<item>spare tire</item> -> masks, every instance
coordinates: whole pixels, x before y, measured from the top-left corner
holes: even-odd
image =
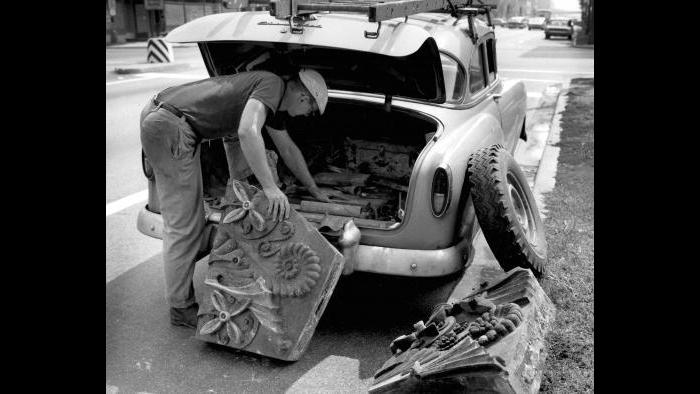
[[[468,175],[471,194],[478,222],[493,253],[502,268],[506,271],[516,267],[530,268],[538,279],[545,273],[547,247],[542,221],[533,196],[525,176],[516,161],[502,145],[498,144],[473,152],[468,161]]]

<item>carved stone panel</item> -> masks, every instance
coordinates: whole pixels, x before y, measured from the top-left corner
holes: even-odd
[[[223,200],[224,210],[207,263],[206,274],[202,274],[203,267],[198,266],[195,275],[195,292],[199,306],[199,318],[196,337],[203,340],[284,360],[297,360],[305,350],[343,269],[343,257],[314,227],[292,209],[288,220],[278,221],[266,217],[268,202],[261,190],[235,181]]]
[[[539,387],[538,373],[544,360],[543,350],[545,333],[549,330],[554,317],[554,307],[531,272],[521,268],[516,268],[477,291],[456,302],[438,305],[426,323],[420,321],[415,324],[413,332],[396,338],[390,345],[392,356],[375,374],[370,393],[400,392],[488,392],[511,393],[536,392]]]

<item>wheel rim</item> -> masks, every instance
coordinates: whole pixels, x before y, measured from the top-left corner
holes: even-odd
[[[509,194],[517,221],[519,222],[526,236],[526,239],[531,243],[536,243],[536,233],[535,222],[531,207],[527,199],[519,182],[510,174],[508,174],[507,178]]]

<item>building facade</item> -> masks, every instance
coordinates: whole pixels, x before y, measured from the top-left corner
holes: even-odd
[[[140,40],[163,35],[174,28],[194,19],[211,14],[235,11],[248,6],[248,0],[226,0],[227,8],[222,0],[106,0],[106,44],[112,44]],[[550,9],[550,0],[499,0],[497,9],[492,12],[492,16],[506,19],[515,16],[535,16],[538,10]]]
[[[106,44],[122,43],[130,41],[144,40],[150,37],[156,37],[165,34],[174,28],[187,22],[206,15],[236,10],[247,5],[247,0],[231,0],[227,1],[229,9],[224,7],[221,0],[201,0],[197,1],[173,0],[106,0]]]

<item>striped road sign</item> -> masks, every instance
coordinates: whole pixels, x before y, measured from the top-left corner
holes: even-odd
[[[167,43],[164,39],[160,38],[149,38],[147,45],[147,63],[169,63],[174,61],[174,55],[171,44]]]

